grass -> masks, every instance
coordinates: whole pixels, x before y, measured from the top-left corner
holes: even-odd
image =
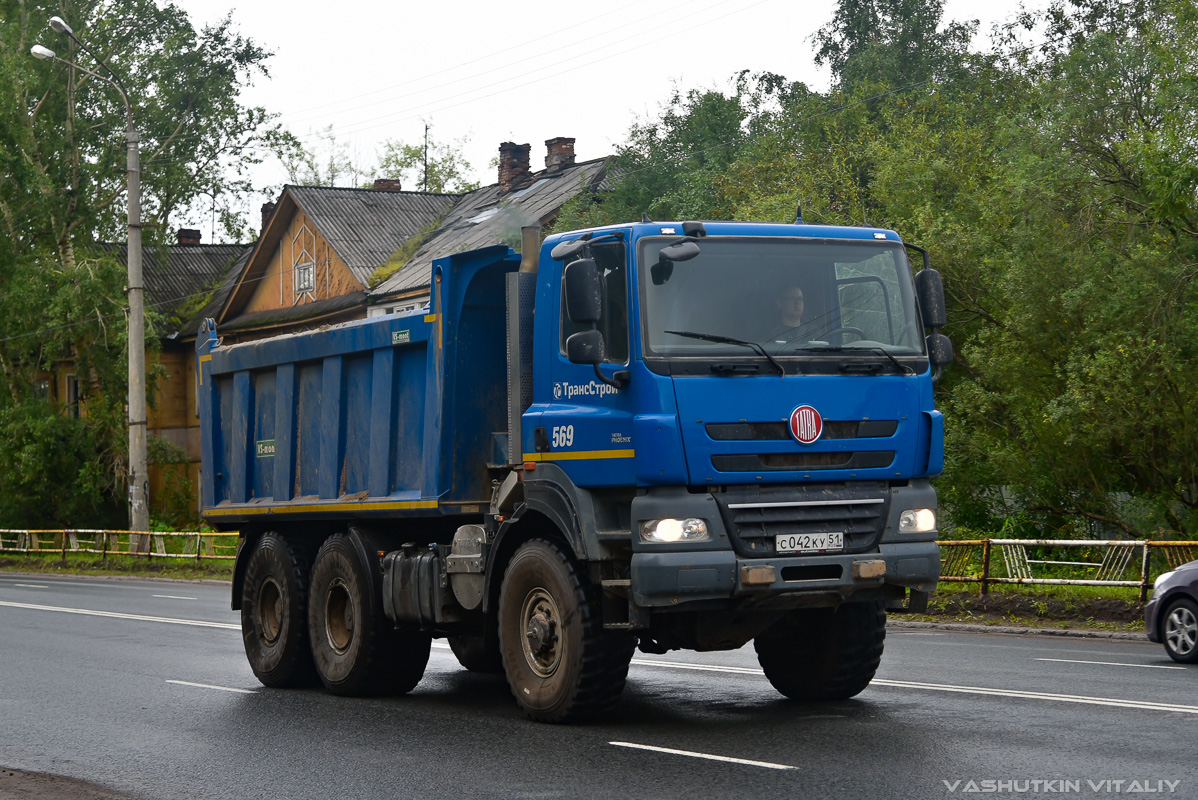
[[[144,557],[110,554],[106,558],[86,553],[67,553],[65,560],[60,553],[47,553],[11,554],[0,556],[0,571],[66,575],[117,576],[145,578],[167,578],[183,580],[231,580],[234,562],[230,560],[204,559],[198,562],[193,558],[182,559],[157,557]]]
[[[948,583],[940,585],[929,602],[928,612],[924,614],[903,615],[903,619],[934,622],[955,622],[995,626],[1003,625],[1021,627],[1075,628],[1099,631],[1143,632],[1143,605],[1139,601],[1139,589],[1131,587],[1108,587],[1037,585],[1033,586],[1013,585],[992,586],[987,596],[981,596],[977,584]]]

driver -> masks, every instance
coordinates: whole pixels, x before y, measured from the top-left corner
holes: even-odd
[[[811,340],[818,330],[815,320],[804,321],[805,301],[803,289],[795,283],[784,287],[775,299],[775,304],[778,310],[778,318],[777,323],[766,338],[767,341],[783,344],[790,342]]]

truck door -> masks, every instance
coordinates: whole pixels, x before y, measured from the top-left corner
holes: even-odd
[[[557,332],[555,353],[551,357],[552,401],[539,421],[543,427],[540,460],[556,462],[579,486],[629,485],[634,483],[634,443],[632,439],[632,393],[629,385],[618,388],[599,380],[592,365],[570,363],[566,356],[566,339],[572,334],[588,327],[571,322],[567,316],[560,286],[556,299]],[[591,245],[590,254],[600,269],[603,301],[602,317],[597,326],[604,337],[606,356],[599,368],[609,378],[618,371],[628,370],[631,356],[630,317],[630,273],[628,248],[622,240],[610,240]]]

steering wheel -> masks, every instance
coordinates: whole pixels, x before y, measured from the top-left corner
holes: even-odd
[[[838,334],[849,333],[854,335],[859,340],[867,339],[864,331],[855,327],[843,326],[819,333],[821,342],[824,337],[830,338]],[[792,350],[797,351],[802,349],[810,342],[804,341],[792,341],[780,348],[779,353],[783,350]]]

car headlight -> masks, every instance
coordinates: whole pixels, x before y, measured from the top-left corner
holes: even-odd
[[[934,510],[925,508],[921,509],[909,509],[901,512],[899,520],[899,533],[929,532],[936,530],[936,515]]]
[[[706,520],[694,518],[678,519],[668,518],[657,520],[650,520],[642,522],[640,528],[640,538],[642,542],[653,543],[672,543],[692,541],[705,541],[710,539]]]
[[[1153,587],[1154,591],[1167,579],[1171,577],[1174,573],[1173,571],[1169,571],[1159,575],[1155,580]]]

